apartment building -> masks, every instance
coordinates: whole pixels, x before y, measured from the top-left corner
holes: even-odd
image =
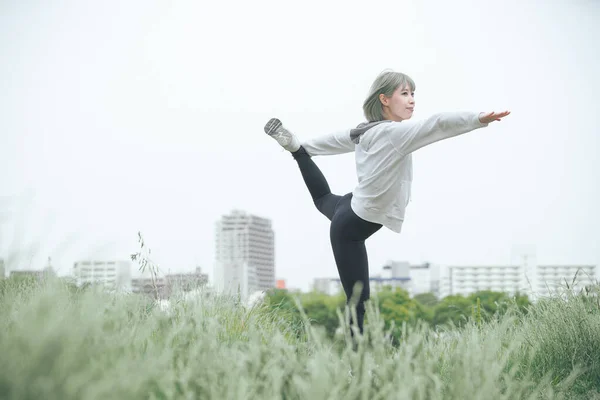
[[[267,290],[275,287],[275,243],[271,220],[239,210],[234,210],[229,214],[223,215],[216,225],[216,250],[214,278],[214,287],[219,292],[233,294],[239,294],[244,299],[256,291]]]
[[[81,286],[85,284],[100,285],[108,289],[115,290],[129,290],[131,287],[131,261],[105,260],[82,260],[74,263],[73,270],[73,276],[77,285]]]

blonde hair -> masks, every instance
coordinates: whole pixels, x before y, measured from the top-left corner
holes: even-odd
[[[384,120],[382,103],[379,98],[379,94],[383,94],[387,97],[390,97],[398,87],[408,85],[412,92],[416,89],[415,83],[408,75],[390,70],[385,70],[379,74],[372,84],[368,95],[363,104],[363,108],[364,114],[368,122],[371,122]]]

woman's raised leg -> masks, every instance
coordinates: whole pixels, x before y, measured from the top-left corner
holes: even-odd
[[[273,118],[264,126],[265,132],[276,140],[285,149],[291,152],[299,167],[302,176],[317,209],[331,221],[333,217],[336,206],[341,198],[339,195],[332,194],[327,181],[321,171],[306,151],[299,143],[298,139],[288,130],[284,127],[279,119]]]

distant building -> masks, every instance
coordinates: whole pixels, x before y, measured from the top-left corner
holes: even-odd
[[[144,276],[132,278],[131,283],[131,291],[134,293],[140,293],[148,295],[155,298],[166,299],[170,298],[173,294],[181,292],[188,292],[205,287],[208,282],[208,275],[202,272],[199,266],[194,272],[165,274],[164,276]]]
[[[79,287],[86,284],[99,285],[111,290],[130,290],[132,281],[131,274],[131,261],[111,261],[89,260],[75,262],[73,268],[73,274],[76,283]]]
[[[459,294],[464,295],[468,295],[477,291],[488,290],[513,294],[517,292],[527,292],[527,280],[522,267],[517,265],[489,265],[487,266],[449,266],[446,270],[442,285],[442,297]]]
[[[276,281],[276,288],[279,289],[286,289],[286,281],[282,279],[280,279]]]
[[[567,285],[574,290],[578,291],[597,283],[597,265],[575,265],[539,265],[537,268],[537,288],[535,288],[538,296],[547,296],[554,292],[560,287],[564,287]]]
[[[224,216],[216,223],[216,254],[214,278],[214,287],[219,292],[233,294],[239,294],[243,299],[247,299],[249,295],[257,291],[267,290],[275,287],[275,250],[274,233],[270,220],[241,211],[235,210]]]
[[[407,291],[411,297],[423,293],[432,293],[436,296],[439,296],[440,284],[440,279],[439,275],[440,269],[438,265],[430,263],[416,264],[411,264],[406,261],[387,261],[382,270],[390,272],[381,279],[381,285],[388,285],[394,288],[399,287]]]
[[[16,277],[30,277],[35,278],[40,281],[50,276],[54,275],[52,271],[44,270],[11,270],[9,274],[9,278]]]
[[[138,277],[136,278],[132,278],[131,283],[131,291],[134,293],[140,293],[155,298],[166,299],[169,295],[169,289],[167,285],[166,279],[163,277]]]
[[[443,298],[449,295],[468,295],[475,292],[486,290],[514,294],[518,292],[527,295],[532,300],[553,294],[556,290],[567,285],[577,292],[598,282],[598,269],[596,265],[573,264],[569,265],[537,265],[535,251],[528,248],[513,255],[513,264],[485,265],[455,265],[442,268],[438,265],[429,263],[415,265],[405,261],[389,261],[383,267],[383,273],[370,275],[370,287],[372,293],[385,286],[406,289],[411,297],[423,293],[432,293],[438,298]],[[313,279],[312,290],[328,294],[334,294],[342,288],[338,277]]]
[[[412,296],[425,293],[431,293],[438,297],[440,293],[440,266],[438,265],[427,262],[427,263],[412,265],[410,266],[411,286],[410,292]]]
[[[330,295],[332,294],[332,289],[331,287],[334,280],[331,278],[315,278],[313,281],[312,289],[313,291],[322,293]],[[338,286],[340,286],[341,287],[342,286],[338,284]]]
[[[391,287],[392,289],[399,288],[408,289],[410,278],[406,277],[398,277],[390,278],[379,275],[370,276],[369,280],[370,292],[373,293],[386,287]],[[318,292],[329,295],[334,295],[345,292],[343,286],[339,277],[333,277],[329,278],[314,278],[312,286],[312,290]]]
[[[4,259],[0,258],[0,279],[4,279],[6,275],[5,264]]]
[[[56,277],[56,274],[53,269],[51,264],[51,260],[52,259],[48,258],[48,263],[43,269],[39,270],[28,270],[14,269],[9,272],[9,277],[30,277],[35,278],[39,281],[51,277]],[[2,277],[4,277],[5,271]]]
[[[405,290],[412,296],[420,293],[431,292],[437,296],[439,289],[439,267],[428,263],[416,265],[412,265],[408,262],[392,261],[388,261],[383,267],[383,273],[377,274],[372,274],[369,278],[370,291],[373,293],[385,287],[398,288]],[[315,291],[331,295],[343,290],[339,277],[333,277],[329,278],[315,278],[313,282],[312,289]]]
[[[195,272],[189,273],[169,274],[165,275],[165,282],[168,287],[171,293],[176,290],[189,291],[203,286],[207,284],[208,280],[208,275],[201,272],[201,269],[198,267]]]
[[[597,274],[597,265],[538,265],[534,253],[529,252],[518,259],[516,264],[508,265],[453,266],[449,266],[444,272],[442,282],[442,297],[455,294],[467,295],[482,290],[489,290],[514,294],[518,292],[527,295],[532,299],[548,296],[567,284],[576,291],[580,290],[595,283]]]

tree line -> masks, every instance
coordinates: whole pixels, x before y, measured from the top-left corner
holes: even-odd
[[[462,326],[470,319],[481,321],[486,321],[495,316],[503,315],[511,306],[526,314],[530,302],[528,295],[522,294],[509,295],[508,293],[485,290],[476,292],[469,295],[450,295],[439,299],[432,293],[422,293],[411,297],[407,291],[401,288],[394,288],[387,286],[371,295],[371,302],[375,303],[378,311],[385,322],[385,329],[389,330],[393,325],[392,336],[396,339],[400,339],[403,323],[413,326],[422,321],[431,327],[449,325]],[[289,292],[284,289],[274,289],[267,292],[266,299],[267,306],[279,312],[292,322],[300,323],[302,317],[296,301],[300,303],[302,309],[313,326],[319,326],[323,328],[329,337],[333,337],[340,323],[337,309],[343,311],[346,303],[346,296],[341,292],[335,295],[329,295],[314,291],[306,293],[296,292]],[[368,313],[365,320],[368,322]]]

